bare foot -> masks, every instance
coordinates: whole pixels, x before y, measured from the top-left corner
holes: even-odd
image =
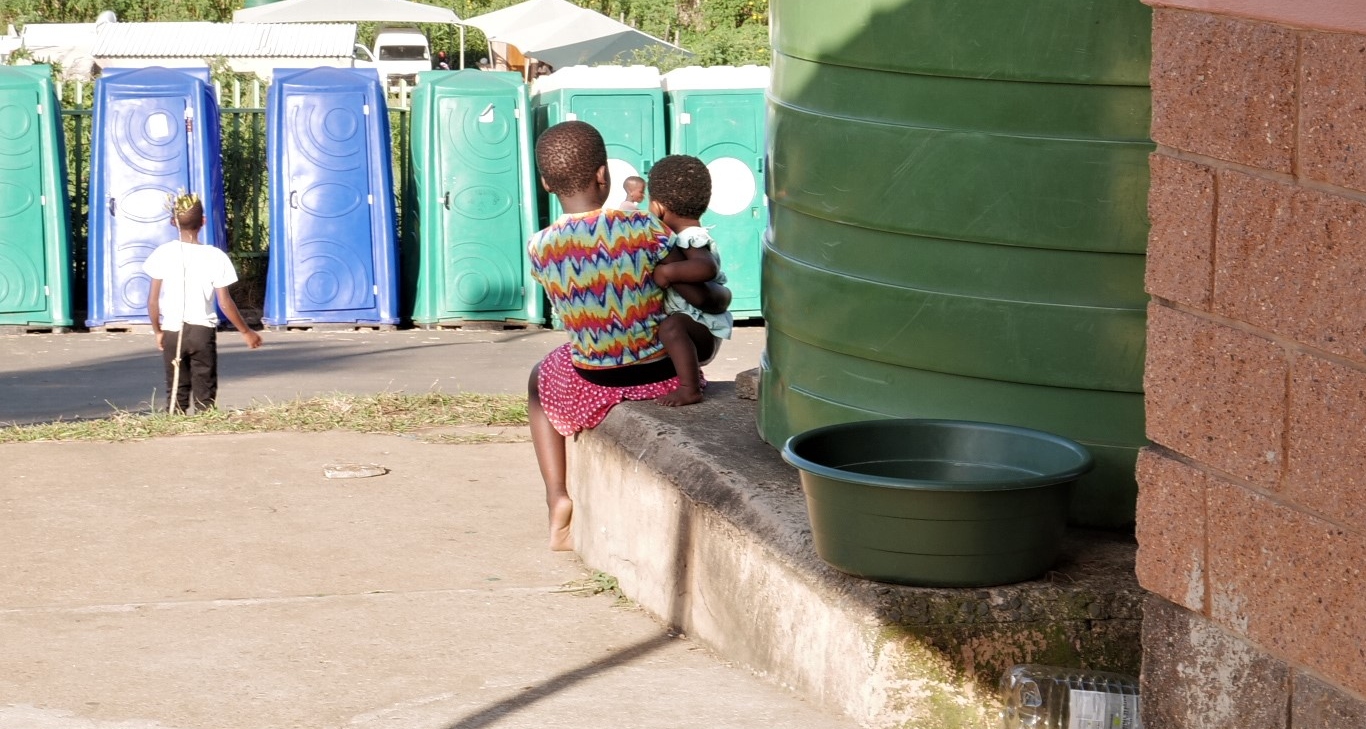
[[[550,541],[549,546],[551,551],[572,551],[573,547],[571,531],[570,527],[572,514],[573,504],[572,500],[566,498],[550,507]]]
[[[699,403],[703,401],[703,395],[700,389],[680,386],[673,391],[657,399],[658,404],[667,407],[676,407],[689,405]]]

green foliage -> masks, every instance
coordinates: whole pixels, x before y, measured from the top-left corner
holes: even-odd
[[[101,11],[113,10],[120,20],[128,22],[155,21],[186,21],[197,20],[219,22],[230,22],[232,12],[241,7],[240,0],[6,0],[0,7],[0,26],[13,22],[16,26],[28,23],[70,23],[93,22]]]
[[[11,51],[7,57],[7,65],[17,65],[26,64],[32,61],[33,56],[30,50],[23,46]]]

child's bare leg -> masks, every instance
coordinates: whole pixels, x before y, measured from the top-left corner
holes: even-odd
[[[690,283],[676,282],[670,285],[683,299],[703,312],[711,314],[721,314],[728,310],[732,299],[732,292],[726,287],[713,281],[701,283]]]
[[[674,365],[679,381],[679,387],[672,392],[658,399],[659,404],[670,407],[675,407],[698,403],[703,400],[698,352],[712,346],[713,336],[708,328],[684,314],[675,313],[666,317],[659,327],[659,337]]]
[[[532,439],[539,469],[545,485],[550,531],[549,547],[553,551],[568,551],[573,549],[570,527],[573,506],[566,487],[566,439],[554,429],[539,400],[538,387],[539,364],[532,370],[528,385],[528,416]]]

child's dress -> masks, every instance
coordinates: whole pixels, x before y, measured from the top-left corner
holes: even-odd
[[[719,339],[730,339],[732,332],[733,318],[731,313],[711,314],[702,311],[688,302],[671,287],[665,290],[664,310],[666,314],[681,313],[708,327],[712,334]],[[720,268],[720,257],[714,246],[714,242],[706,228],[698,226],[693,226],[677,232],[674,245],[678,248],[709,248],[718,265],[718,274],[711,282],[724,286],[727,280]]]

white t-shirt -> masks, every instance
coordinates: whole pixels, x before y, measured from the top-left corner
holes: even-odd
[[[183,322],[198,325],[216,327],[218,323],[215,289],[228,286],[238,280],[230,259],[224,252],[213,246],[176,240],[161,245],[143,262],[143,271],[152,278],[161,280],[160,309],[162,330],[179,332]]]

